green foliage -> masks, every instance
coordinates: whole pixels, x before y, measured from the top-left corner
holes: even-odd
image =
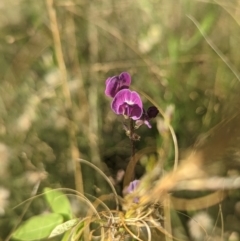
[[[70,220],[72,215],[71,207],[68,199],[65,194],[60,191],[49,188],[44,188],[44,196],[47,202],[53,213],[41,215],[34,216],[26,221],[17,228],[12,235],[13,240],[14,239],[26,241],[41,239],[49,237],[53,237],[61,234],[65,232],[74,226],[78,223],[78,219],[74,219]],[[69,221],[63,223],[64,220],[69,220]]]
[[[63,218],[62,215],[55,213],[52,213],[48,214],[36,216],[35,216],[31,218],[24,223],[13,233],[12,238],[14,239],[26,241],[38,240],[40,239],[47,238],[55,227],[63,222]]]
[[[54,228],[49,236],[49,238],[51,238],[64,233],[69,230],[77,224],[79,223],[79,219],[73,219],[71,220],[70,220],[59,225],[58,225]],[[83,228],[83,224],[82,222],[82,226]]]
[[[70,204],[68,199],[65,194],[64,194],[61,192],[60,191],[49,188],[44,188],[44,196],[46,200],[52,211],[52,212],[60,214],[64,216],[65,220],[68,220],[72,218],[72,213]]]

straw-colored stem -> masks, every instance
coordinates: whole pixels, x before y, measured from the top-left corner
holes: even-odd
[[[164,216],[165,218],[164,223],[164,227],[168,233],[172,234],[171,218],[170,209],[170,196],[171,195],[167,194],[165,199],[164,200],[163,206],[164,208]],[[173,241],[173,240],[172,236],[165,235],[167,236],[165,237],[166,241]]]
[[[174,171],[176,171],[178,166],[179,158],[178,143],[176,135],[172,126],[169,121],[165,122],[167,123],[169,130],[171,134],[174,147],[174,156],[175,154],[174,161]],[[153,100],[150,96],[140,90],[137,91],[141,93],[141,95],[144,95],[152,104],[158,108],[159,112],[165,120],[167,119],[164,112],[161,108],[158,103]]]
[[[91,161],[94,165],[101,169],[102,169],[102,163],[100,155],[99,146],[99,108],[100,110],[98,94],[99,88],[97,79],[99,79],[98,73],[92,71],[90,67],[89,75],[88,100],[89,110],[88,135],[89,145],[90,149]],[[89,63],[92,64],[98,62],[99,47],[98,36],[98,30],[95,25],[88,21],[88,32],[89,54]],[[91,2],[87,8],[87,12],[88,18],[93,17],[94,11],[96,8],[96,4]],[[103,184],[101,178],[100,180],[97,174],[94,178],[96,182],[98,187],[103,191],[104,184]]]
[[[64,60],[61,43],[59,30],[57,20],[56,12],[53,5],[53,0],[46,0],[47,11],[48,11],[50,22],[50,26],[52,34],[54,47],[58,66],[61,73],[62,90],[64,98],[65,105],[65,109],[68,121],[68,132],[70,144],[71,152],[71,158],[73,162],[75,181],[76,190],[82,193],[83,193],[83,185],[81,168],[80,163],[76,161],[78,159],[80,155],[79,151],[77,147],[75,133],[74,125],[73,121],[72,104],[70,92],[68,85],[67,77],[67,73],[66,66]]]

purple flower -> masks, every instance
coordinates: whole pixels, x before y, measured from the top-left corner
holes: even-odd
[[[131,77],[129,73],[125,72],[124,72],[117,76],[110,77],[106,80],[105,84],[106,84],[105,94],[110,97],[114,98],[117,93],[121,90],[124,89],[128,89],[131,83]]]
[[[159,112],[159,110],[154,106],[152,106],[148,108],[147,113],[148,117],[151,119],[156,117]]]
[[[147,125],[149,129],[150,128],[152,127],[149,121],[153,118],[155,118],[159,112],[157,108],[154,106],[152,106],[148,108],[147,113],[143,108],[143,112],[141,118],[137,120],[135,124],[137,125],[134,127],[138,128],[143,124]]]
[[[112,102],[112,103],[111,107],[114,112],[119,115],[121,114],[131,118],[134,120],[138,120],[142,115],[143,111],[143,106],[142,101],[138,93],[134,91],[130,91],[129,89],[122,89],[116,94]]]
[[[126,190],[126,193],[129,194],[136,190],[140,182],[140,180],[135,180],[131,182],[130,183]]]
[[[140,183],[140,180],[135,180],[131,182],[130,182],[129,186],[126,188],[124,193],[126,194],[124,195],[129,194],[135,191],[138,187]],[[133,201],[134,203],[138,203],[139,202],[139,198],[138,197],[134,197]]]

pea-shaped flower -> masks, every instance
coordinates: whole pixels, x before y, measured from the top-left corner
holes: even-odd
[[[124,72],[117,76],[110,77],[106,80],[105,84],[106,84],[105,94],[110,97],[114,98],[117,93],[121,90],[124,89],[128,89],[131,83],[131,77],[129,73],[125,72]]]
[[[150,121],[151,119],[156,117],[159,112],[157,108],[155,106],[151,106],[151,108],[150,106],[146,112],[143,108],[143,111],[142,116],[136,121],[135,126],[136,124],[135,128],[137,128],[141,126],[143,124],[147,125],[149,129],[150,128],[152,127],[150,123]]]
[[[111,108],[116,114],[121,115],[121,114],[134,120],[138,120],[142,115],[143,111],[143,106],[142,101],[138,93],[134,91],[130,91],[129,89],[122,89],[124,90],[120,90],[115,96],[112,102]]]

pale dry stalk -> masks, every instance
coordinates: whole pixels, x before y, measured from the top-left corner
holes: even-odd
[[[68,125],[68,131],[70,144],[71,154],[71,158],[73,162],[75,181],[76,190],[83,194],[83,185],[81,168],[80,163],[76,161],[80,156],[79,149],[78,151],[76,140],[75,129],[73,120],[72,105],[70,90],[69,91],[68,82],[67,71],[63,55],[61,42],[59,30],[57,20],[56,12],[54,6],[53,7],[54,1],[52,0],[46,0],[47,11],[48,11],[50,22],[50,26],[52,34],[54,47],[57,61],[61,74],[62,90],[64,98],[66,115],[67,115]]]

